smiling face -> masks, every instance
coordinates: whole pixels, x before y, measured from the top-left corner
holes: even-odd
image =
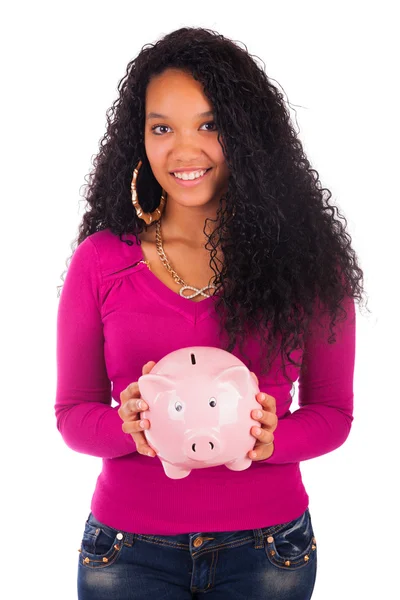
[[[218,205],[221,195],[226,192],[229,173],[218,137],[218,133],[212,114],[212,106],[203,92],[202,85],[186,72],[175,69],[168,69],[156,76],[149,82],[146,92],[145,150],[154,176],[168,195],[168,200],[186,206]],[[200,170],[211,169],[198,179],[183,181],[175,177],[172,172],[182,170],[188,173]]]

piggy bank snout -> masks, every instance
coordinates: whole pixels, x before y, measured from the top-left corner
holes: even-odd
[[[185,443],[184,450],[187,457],[193,460],[200,461],[210,461],[217,457],[221,452],[221,442],[213,435],[202,434],[200,435],[194,435],[185,439]]]

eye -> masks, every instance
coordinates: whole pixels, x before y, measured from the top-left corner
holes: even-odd
[[[217,404],[217,402],[215,398],[214,397],[210,398],[209,403],[209,404],[211,407],[215,407]]]
[[[154,132],[155,132],[156,129],[161,128],[167,129],[169,127],[162,125],[156,125],[158,126],[154,126],[150,129]],[[164,135],[161,133],[154,133],[155,136],[156,135]]]
[[[214,121],[209,121],[211,122],[204,123],[204,125],[213,125],[216,129],[216,125]],[[213,131],[209,129],[208,129],[208,131]]]
[[[176,402],[175,404],[175,408],[177,412],[180,412],[183,408],[182,404],[180,402]]]

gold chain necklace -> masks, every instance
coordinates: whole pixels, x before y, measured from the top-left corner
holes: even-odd
[[[157,252],[163,264],[167,270],[172,276],[175,282],[182,285],[181,290],[180,288],[179,293],[183,298],[190,299],[195,297],[200,294],[206,297],[210,297],[209,294],[204,293],[204,290],[211,288],[218,288],[213,283],[200,289],[189,285],[174,271],[167,258],[162,245],[161,230],[161,218],[156,223],[156,246]],[[188,289],[193,290],[195,293],[191,295],[185,295],[184,291]],[[150,268],[148,261],[144,261],[148,266]]]

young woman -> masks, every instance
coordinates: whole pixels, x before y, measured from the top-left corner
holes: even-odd
[[[202,28],[183,28],[144,48],[129,65],[102,141],[87,194],[89,209],[82,219],[77,243],[61,294],[58,313],[56,418],[60,434],[71,449],[104,459],[83,532],[78,565],[78,593],[80,600],[219,599],[308,600],[316,581],[317,543],[309,509],[309,498],[302,481],[299,463],[332,451],[345,442],[353,420],[353,377],[355,354],[355,299],[361,300],[363,275],[345,230],[310,164],[294,131],[282,95],[248,53],[223,36]],[[251,414],[261,425],[250,429],[254,439],[250,468],[236,473],[222,466],[192,470],[189,476],[178,480],[168,478],[143,432],[151,427],[151,418],[142,421],[138,378],[170,351],[196,345],[220,347],[240,358],[258,378],[260,412]],[[290,411],[295,380],[299,382],[299,409]]]

